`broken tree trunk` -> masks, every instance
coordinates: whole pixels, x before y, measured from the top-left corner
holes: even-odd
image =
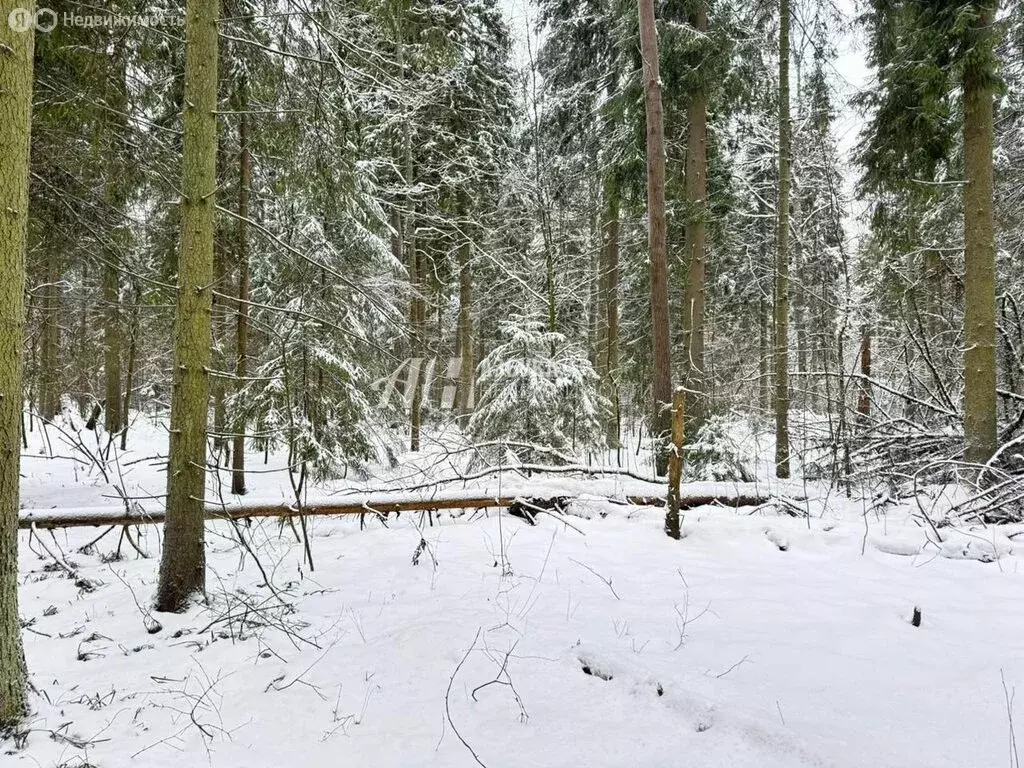
[[[665,528],[667,535],[671,538],[680,539],[680,485],[682,476],[683,462],[685,403],[685,391],[683,387],[679,387],[674,391],[672,418],[672,442],[671,453],[669,457],[667,505]]]

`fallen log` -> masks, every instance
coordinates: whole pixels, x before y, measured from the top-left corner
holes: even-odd
[[[499,496],[442,496],[431,498],[415,498],[378,495],[363,496],[344,503],[314,503],[298,508],[284,504],[266,504],[206,506],[205,515],[207,520],[235,520],[259,517],[339,516],[361,514],[383,514],[405,512],[431,512],[460,509],[516,508],[524,500],[545,508],[554,508],[575,497],[561,494],[546,498],[525,494]],[[62,509],[22,510],[19,515],[19,528],[55,529],[60,528],[162,524],[165,519],[165,511],[129,511],[115,506],[72,510]],[[757,506],[771,501],[771,496],[756,496],[742,493],[737,495],[725,494],[698,494],[682,497],[679,504],[683,510],[706,505],[716,505],[728,507]],[[660,496],[629,496],[624,499],[607,499],[614,502],[638,506],[664,507],[666,499]]]
[[[359,514],[385,514],[389,513],[508,507],[516,501],[516,496],[494,497],[436,499],[405,499],[385,500],[363,499],[355,502],[335,504],[311,504],[298,508],[283,504],[206,506],[205,513],[206,520],[235,520],[260,517],[336,516]],[[129,512],[122,508],[111,507],[71,511],[64,511],[59,509],[22,511],[19,517],[19,528],[58,528],[80,526],[128,525],[161,524],[165,519],[165,511],[141,512]]]
[[[704,495],[684,496],[679,499],[679,510],[688,510],[703,506],[711,505],[735,508],[762,505],[780,497],[774,496],[757,496],[744,494],[734,496],[716,495]],[[667,502],[666,497],[654,496],[631,496],[627,498],[626,503],[637,506],[645,506],[664,507]]]

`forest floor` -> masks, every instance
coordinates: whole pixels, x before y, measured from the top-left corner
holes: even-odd
[[[255,557],[241,549],[231,523],[207,525],[208,602],[180,615],[149,613],[158,570],[159,526],[138,527],[138,552],[114,530],[84,553],[78,549],[103,531],[89,528],[22,534],[20,598],[34,709],[19,743],[3,742],[5,766],[323,766],[652,767],[915,766],[983,767],[1013,764],[1013,689],[1024,684],[1024,527],[947,530],[940,545],[904,504],[878,511],[809,483],[806,519],[763,510],[703,508],[687,512],[682,542],[664,536],[662,510],[599,500],[639,481],[620,478],[586,482],[565,477],[533,482],[571,494],[588,492],[563,521],[541,516],[536,527],[502,513],[442,515],[432,526],[408,513],[383,525],[374,519],[309,518],[313,570],[292,530],[269,518],[239,525]],[[23,464],[25,508],[119,506],[115,483],[132,495],[160,494],[162,474],[157,457],[165,437],[154,425],[137,430],[134,448],[103,476],[68,445],[51,451],[74,459],[44,458],[38,432]],[[288,501],[288,482],[271,473],[252,476],[254,499]],[[402,457],[395,474],[423,459]]]

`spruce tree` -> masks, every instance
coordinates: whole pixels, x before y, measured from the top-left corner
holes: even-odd
[[[775,433],[776,445],[775,454],[776,476],[787,479],[790,475],[789,434],[789,300],[790,164],[791,140],[789,71],[790,67],[790,0],[779,0],[779,72],[778,117],[779,146],[778,153],[778,185],[776,263],[774,306],[774,379]]]
[[[684,257],[689,265],[683,305],[684,359],[683,364],[687,394],[686,414],[690,433],[696,435],[707,418],[708,412],[705,354],[705,320],[708,199],[708,148],[707,85],[699,73],[690,95],[687,111],[685,194],[688,211],[684,249]],[[707,40],[708,26],[708,12],[704,0],[694,0],[688,20],[697,41]],[[706,58],[704,46],[697,45],[694,70],[699,72],[701,65]]]
[[[965,382],[964,407],[965,461],[981,464],[987,462],[996,450],[997,428],[996,390],[996,294],[993,153],[994,136],[993,97],[995,70],[995,0],[971,3],[970,16],[964,36],[962,84],[963,90],[963,131],[965,176],[964,201],[965,263],[964,296],[964,374]]]
[[[939,180],[942,169],[955,173],[961,166],[964,179],[962,210],[964,239],[963,398],[964,459],[978,464],[987,461],[995,451],[997,434],[996,394],[995,257],[993,165],[993,95],[998,85],[995,18],[996,0],[926,2],[922,0],[874,1],[865,19],[871,36],[870,60],[879,70],[879,86],[862,99],[873,111],[860,154],[866,170],[861,190],[901,195],[908,243],[913,248],[923,227],[922,210],[934,217],[936,195],[906,192],[906,180],[929,183]],[[890,213],[883,208],[875,212],[881,231],[892,230]],[[962,148],[962,166],[957,157],[958,133]]]
[[[184,125],[182,172],[181,227],[172,375],[173,379],[165,527],[156,608],[162,611],[182,611],[194,595],[205,593],[204,505],[206,484],[207,434],[212,334],[211,328],[217,135],[218,0],[189,0],[186,9],[186,45]]]
[[[4,160],[0,168],[0,728],[14,724],[25,714],[26,670],[18,608],[18,545],[19,477],[23,402],[22,367],[25,321],[24,288],[29,195],[29,155],[34,43],[34,3],[24,4],[13,0],[0,3],[0,153]],[[19,30],[9,23],[19,7],[27,27]]]
[[[671,380],[671,364],[669,342],[667,229],[665,194],[666,173],[664,121],[659,70],[659,50],[653,0],[639,0],[639,18],[646,114],[647,190],[647,211],[649,235],[650,263],[653,377],[651,384],[652,405],[651,430],[655,444],[657,475],[665,475],[667,470],[668,448],[667,443],[671,428],[670,405],[672,401]],[[668,524],[668,534],[678,539],[678,518],[674,524]]]

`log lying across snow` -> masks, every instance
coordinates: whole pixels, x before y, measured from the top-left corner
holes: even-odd
[[[537,503],[576,498],[573,494],[550,494],[551,498],[537,493],[492,496],[474,495],[473,490],[459,493],[442,493],[429,497],[421,495],[403,496],[399,493],[352,495],[338,501],[321,501],[308,504],[299,509],[284,503],[265,504],[206,506],[206,518],[210,520],[242,519],[260,517],[333,516],[361,514],[381,514],[403,512],[427,512],[458,509],[508,508],[518,501],[526,500]],[[165,511],[128,511],[122,507],[20,510],[19,528],[52,528],[158,524],[164,522]],[[742,487],[709,488],[704,484],[695,484],[694,493],[681,498],[681,508],[688,509],[711,504],[730,507],[755,506],[769,502],[774,497],[767,493],[759,495]],[[622,499],[604,499],[611,502],[642,506],[665,506],[665,497],[653,496],[628,496]]]

